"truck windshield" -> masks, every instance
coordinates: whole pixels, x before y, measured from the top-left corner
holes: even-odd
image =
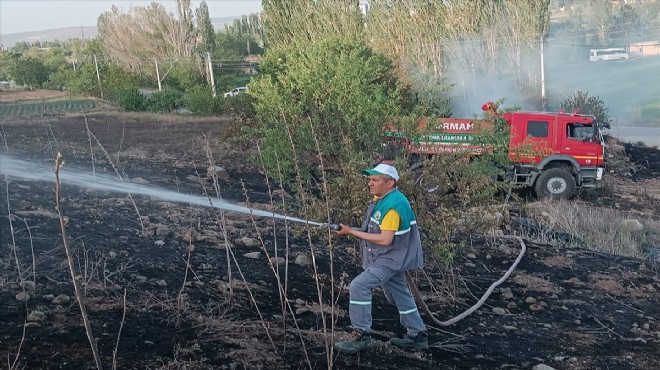
[[[599,143],[602,141],[602,137],[598,128],[591,124],[573,123],[569,123],[567,126],[567,138],[587,142]]]

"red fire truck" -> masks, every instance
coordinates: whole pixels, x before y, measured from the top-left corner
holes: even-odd
[[[604,141],[600,129],[604,127],[609,128],[607,123],[598,121],[592,116],[560,111],[555,113],[543,112],[520,112],[499,113],[495,103],[485,103],[482,108],[488,117],[501,117],[508,126],[509,132],[508,155],[512,163],[511,168],[507,171],[509,180],[518,185],[533,187],[539,197],[570,198],[578,188],[596,187],[604,175]],[[486,127],[492,127],[494,120],[489,119],[479,120],[448,118],[418,120],[415,139],[410,140],[393,125],[389,125],[385,135],[390,143],[403,148],[410,153],[422,156],[438,155],[459,152],[469,152],[476,155],[488,149],[482,145],[476,143],[475,136]]]

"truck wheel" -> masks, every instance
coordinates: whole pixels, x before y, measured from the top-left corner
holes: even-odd
[[[535,184],[535,190],[538,197],[545,198],[566,199],[572,196],[575,191],[576,187],[575,179],[569,171],[559,168],[552,168],[542,172],[539,176]]]

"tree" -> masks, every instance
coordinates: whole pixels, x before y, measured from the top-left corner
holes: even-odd
[[[10,68],[9,74],[17,84],[26,85],[31,90],[41,87],[48,79],[50,72],[41,60],[31,57],[21,57],[14,60]]]
[[[142,73],[150,76],[155,80],[157,75],[154,65],[154,60],[166,61],[192,57],[196,42],[189,9],[189,1],[178,0],[177,5],[178,18],[173,14],[167,12],[163,5],[154,2],[148,7],[134,7],[127,13],[123,13],[116,7],[100,16],[98,21],[99,35],[104,50],[110,58],[124,68],[135,73]]]
[[[589,96],[588,92],[577,91],[576,94],[565,99],[560,105],[560,109],[569,112],[575,111],[577,109],[582,114],[593,115],[597,121],[606,122],[610,122],[611,118],[609,115],[609,109],[606,107],[604,102],[597,96]]]
[[[308,169],[318,163],[317,140],[324,157],[333,166],[341,166],[358,158],[363,158],[380,149],[381,141],[373,138],[391,118],[403,114],[406,106],[405,87],[398,82],[391,61],[377,53],[361,42],[336,38],[331,38],[308,45],[295,44],[269,50],[261,60],[262,76],[250,84],[250,93],[253,97],[258,123],[256,132],[259,136],[269,170],[276,172],[279,163],[289,177],[293,174],[294,155],[301,159],[301,166]],[[291,149],[294,142],[297,154]]]
[[[319,0],[315,1],[303,0],[262,0],[262,6],[266,14],[264,25],[266,32],[266,40],[269,46],[275,47],[300,43],[306,45],[331,37],[338,37],[348,40],[362,40],[364,29],[362,16],[354,0]]]
[[[612,4],[610,0],[592,0],[589,2],[588,13],[588,18],[590,26],[597,34],[600,45],[604,46],[608,45],[609,39],[608,31],[612,20]]]
[[[212,54],[214,53],[216,46],[215,41],[215,32],[212,24],[210,20],[208,7],[205,1],[202,1],[200,5],[196,10],[197,30],[200,40],[199,46],[201,54],[202,53],[210,52]]]

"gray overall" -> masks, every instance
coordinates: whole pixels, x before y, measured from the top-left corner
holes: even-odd
[[[388,246],[383,246],[360,240],[360,247],[364,271],[353,280],[350,285],[350,298],[349,313],[352,326],[356,329],[366,333],[370,333],[372,324],[372,289],[381,286],[388,301],[397,307],[400,315],[400,323],[407,328],[407,335],[415,336],[426,329],[406,281],[405,271],[423,267],[423,260],[420,235],[415,221],[413,220],[408,231],[396,232],[392,244]],[[379,223],[374,220],[372,214],[380,202],[391,193],[371,203],[366,212],[361,230],[370,233],[380,233]],[[395,188],[392,192],[398,192],[397,196],[403,199],[404,207],[410,207],[409,202]]]

